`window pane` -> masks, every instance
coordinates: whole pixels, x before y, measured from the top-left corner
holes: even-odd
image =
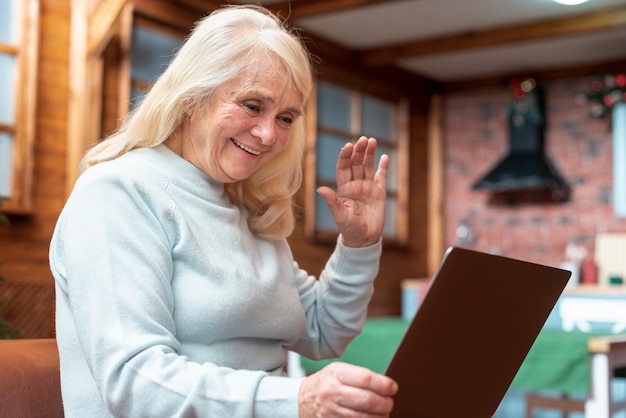
[[[15,123],[14,109],[15,103],[15,80],[16,58],[12,56],[4,54],[0,54],[0,92],[3,92],[0,95],[0,123],[12,125]]]
[[[316,193],[315,200],[315,221],[316,229],[319,229],[332,231],[336,231],[337,227],[334,221],[332,214],[325,201],[320,195]]]
[[[0,133],[0,197],[9,197],[12,195],[11,188],[12,190],[13,152],[13,138],[8,134],[4,133]]]
[[[318,126],[322,126],[341,130],[346,132],[350,132],[351,122],[351,96],[349,91],[324,83],[320,83],[317,92],[317,106]]]
[[[315,221],[316,229],[319,229],[329,231],[336,231],[337,227],[335,223],[331,212],[323,198],[318,194],[315,195]],[[387,206],[385,224],[383,232],[384,236],[392,237],[397,235],[396,226],[397,202],[395,198],[387,198]]]
[[[12,45],[17,45],[18,41],[18,28],[19,24],[18,11],[18,4],[23,0],[0,0],[0,43],[4,43]]]
[[[396,216],[398,212],[397,201],[395,198],[389,198],[388,196],[387,200],[386,217],[383,233],[384,236],[392,237],[397,235],[396,224],[397,226]]]
[[[328,83],[319,82],[317,86],[317,134],[315,146],[316,162],[314,177],[317,187],[321,184],[334,184],[336,177],[336,161],[342,147],[349,141],[354,142],[353,136],[363,135],[377,138],[379,141],[376,153],[376,170],[383,153],[390,157],[390,169],[387,176],[387,207],[384,231],[384,235],[389,238],[398,237],[398,219],[404,216],[404,212],[399,214],[398,210],[406,211],[404,202],[400,202],[398,192],[400,188],[397,165],[408,156],[398,154],[398,147],[403,136],[399,136],[398,113],[400,108],[396,102],[367,95],[355,90],[348,89]],[[311,190],[314,195],[314,207],[309,209],[306,220],[314,230],[325,231],[337,231],[332,215],[323,199]]]
[[[394,129],[395,121],[395,107],[389,103],[372,97],[364,96],[362,100],[362,134],[370,137],[374,137],[381,140],[396,141]]]
[[[130,108],[133,109],[143,98],[146,92],[142,90],[134,88],[131,91],[130,104]]]
[[[336,176],[336,165],[340,150],[346,143],[346,139],[324,134],[319,134],[317,140],[316,169],[316,178],[320,180],[335,180]]]
[[[131,51],[131,77],[134,79],[152,82],[163,72],[175,53],[182,43],[182,39],[178,38],[156,31],[141,27],[135,27],[133,31],[133,35]]]

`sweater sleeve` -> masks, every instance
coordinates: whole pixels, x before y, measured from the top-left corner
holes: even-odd
[[[312,359],[318,359],[340,357],[353,338],[360,333],[367,315],[367,308],[373,292],[373,282],[378,273],[379,261],[382,250],[382,239],[372,246],[361,248],[346,247],[339,236],[334,250],[318,280],[312,278],[295,264],[294,275],[306,315],[307,323],[305,334],[292,350]]]
[[[173,316],[175,309],[170,281],[173,275],[171,248],[176,232],[165,220],[172,216],[167,202],[147,203],[147,197],[160,194],[148,184],[136,189],[122,184],[124,180],[101,182],[89,177],[95,167],[81,177],[59,221],[51,247],[51,265],[63,304],[57,311],[58,336],[77,336],[79,343],[69,349],[77,364],[68,367],[81,367],[84,362],[106,407],[114,416],[145,417],[149,416],[176,417],[188,416],[235,417],[296,417],[298,396],[301,380],[275,376],[263,371],[236,370],[209,363],[196,363],[180,353]],[[76,399],[90,390],[91,379],[87,375],[84,381],[70,381]]]

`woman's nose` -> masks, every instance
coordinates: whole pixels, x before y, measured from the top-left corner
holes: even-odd
[[[261,143],[265,145],[272,145],[276,140],[276,130],[274,124],[274,118],[270,117],[262,117],[258,122],[253,128],[251,132],[254,136],[258,138]]]

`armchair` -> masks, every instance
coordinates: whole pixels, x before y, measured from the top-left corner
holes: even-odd
[[[59,362],[59,356],[55,339],[17,339],[13,340],[0,340],[0,415],[8,417],[55,418],[64,416],[61,396]]]

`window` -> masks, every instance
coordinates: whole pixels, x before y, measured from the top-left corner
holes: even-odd
[[[28,212],[32,205],[31,190],[32,180],[35,102],[38,1],[34,0],[5,0],[0,3],[0,89],[1,93],[0,98],[0,197],[9,199],[2,209],[13,212]]]
[[[154,25],[150,27],[138,25],[133,28],[133,32],[131,52],[131,82],[132,86],[131,99],[131,105],[135,105],[141,96],[164,70],[183,41],[183,37],[174,35],[161,31]]]
[[[326,82],[320,82],[317,87],[315,97],[316,130],[312,145],[308,148],[314,150],[314,156],[308,157],[314,160],[307,165],[307,178],[312,179],[308,181],[305,226],[308,235],[314,238],[324,239],[336,236],[337,229],[331,213],[323,199],[314,191],[320,186],[336,187],[335,169],[336,161],[340,150],[347,141],[353,142],[362,135],[378,139],[377,162],[383,153],[389,155],[391,162],[387,183],[387,210],[384,236],[398,242],[405,242],[407,238],[407,198],[406,194],[407,184],[406,168],[408,164],[408,105],[402,100],[395,102],[375,97]]]
[[[67,143],[68,147],[66,184],[69,193],[78,175],[77,168],[84,151],[116,130],[127,114],[132,102],[155,81],[152,77],[145,79],[137,68],[156,65],[152,73],[159,74],[163,69],[158,61],[164,56],[168,62],[173,52],[171,48],[165,51],[153,48],[146,51],[152,45],[146,45],[136,32],[146,28],[148,34],[173,33],[178,46],[192,23],[179,16],[190,16],[182,6],[170,8],[171,3],[164,0],[155,2],[111,1],[101,1],[91,5],[84,1],[73,1],[71,9],[70,69],[69,90],[85,92],[79,95],[70,95],[69,102]],[[161,23],[162,17],[170,23]],[[157,54],[155,60],[151,53]]]

